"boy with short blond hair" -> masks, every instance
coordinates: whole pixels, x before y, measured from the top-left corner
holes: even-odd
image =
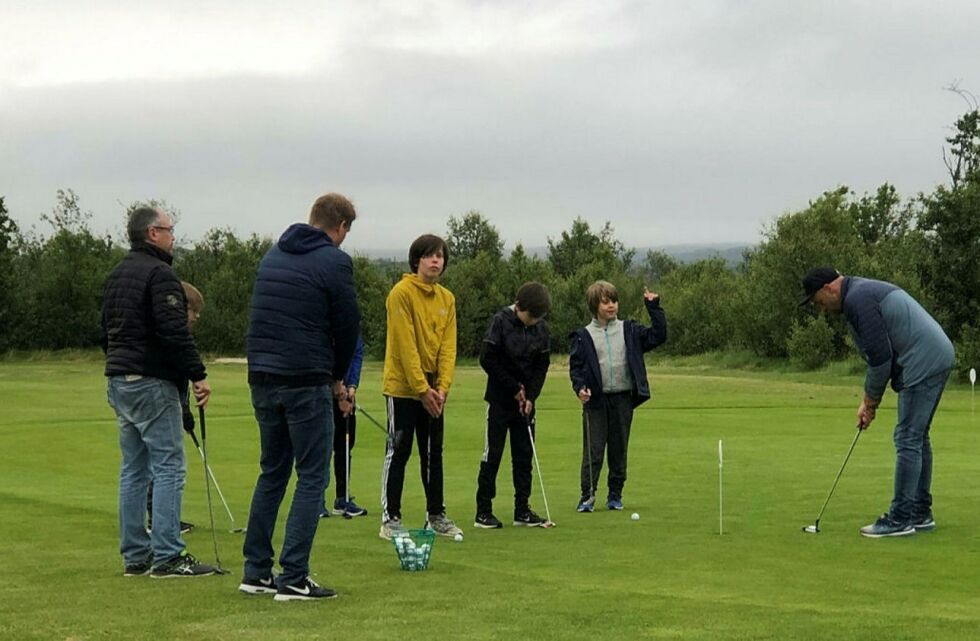
[[[593,319],[590,324],[573,332],[571,339],[569,370],[572,386],[583,406],[583,453],[581,469],[581,497],[577,508],[579,512],[593,512],[604,451],[608,451],[608,482],[607,509],[623,510],[622,493],[627,475],[627,453],[634,409],[650,398],[650,390],[642,354],[666,342],[667,328],[665,313],[660,306],[659,295],[644,289],[644,303],[652,324],[648,327],[631,320],[618,320],[618,295],[614,284],[600,280],[592,284],[585,294]]]

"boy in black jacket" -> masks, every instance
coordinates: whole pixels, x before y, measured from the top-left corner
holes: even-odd
[[[532,437],[535,425],[535,402],[541,391],[550,362],[549,327],[543,319],[550,309],[550,297],[547,289],[540,283],[530,282],[519,287],[515,304],[500,310],[491,320],[483,344],[480,362],[488,377],[484,399],[488,402],[485,447],[480,466],[476,499],[477,511],[474,527],[488,529],[502,528],[502,523],[493,515],[492,502],[496,492],[496,479],[508,431],[511,435],[511,452],[514,488],[514,525],[532,527],[544,525],[545,521],[531,510],[529,503],[532,474]]]
[[[615,287],[606,281],[597,281],[588,288],[586,298],[594,319],[590,324],[571,333],[569,368],[573,388],[583,405],[583,456],[581,468],[581,498],[577,507],[578,512],[593,512],[604,451],[608,445],[608,484],[607,509],[623,510],[622,492],[626,479],[627,453],[634,408],[651,398],[643,354],[665,342],[667,329],[665,314],[661,308],[659,295],[644,289],[645,306],[652,322],[649,328],[630,320],[618,320],[618,297]]]

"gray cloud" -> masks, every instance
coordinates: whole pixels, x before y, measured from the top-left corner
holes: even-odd
[[[156,77],[36,86],[0,81],[0,191],[15,217],[28,224],[52,205],[57,187],[73,187],[96,214],[96,226],[117,226],[123,203],[146,197],[164,198],[182,210],[181,233],[193,239],[215,225],[272,236],[305,214],[316,195],[331,189],[352,195],[362,214],[350,247],[398,247],[422,231],[443,231],[447,216],[478,208],[497,226],[508,241],[537,245],[567,229],[576,215],[598,226],[609,219],[628,244],[755,241],[764,223],[843,182],[862,192],[890,180],[907,196],[945,180],[940,151],[946,130],[965,105],[940,87],[974,69],[980,45],[969,31],[980,19],[980,8],[965,2],[932,7],[854,2],[804,7],[779,2],[697,3],[670,13],[650,3],[622,3],[607,11],[572,2],[521,20],[523,3],[422,4],[448,10],[444,21],[427,20],[425,12],[354,9],[353,35],[328,48],[299,73],[223,73],[204,78]],[[964,86],[977,89],[980,79],[965,77]]]

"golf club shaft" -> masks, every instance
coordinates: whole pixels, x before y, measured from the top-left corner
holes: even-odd
[[[345,444],[346,448],[345,465],[345,511],[350,501],[349,487],[350,477],[350,418],[346,416],[345,423]]]
[[[527,425],[528,435],[530,440],[535,466],[536,467],[542,492],[542,497],[548,522],[551,522],[550,511],[546,495],[545,488],[536,449],[535,441],[530,420],[528,420]]]
[[[823,504],[817,517],[816,522],[818,524],[834,492],[849,459],[863,430],[859,426],[841,466],[838,472],[828,495]]]
[[[589,415],[587,408],[583,408],[583,414],[585,422],[586,434],[586,444],[589,466],[589,475],[590,497],[595,498],[597,481],[594,476],[593,469],[592,444],[591,435],[591,431]]]
[[[388,430],[383,426],[376,420],[360,405],[356,405],[356,410],[360,412],[372,423],[380,430],[385,433],[386,437],[388,436]]]
[[[202,459],[205,463],[206,470],[211,479],[220,498],[233,527],[236,525],[235,520],[232,514],[213,472],[207,462],[203,449],[199,446],[197,448]]]

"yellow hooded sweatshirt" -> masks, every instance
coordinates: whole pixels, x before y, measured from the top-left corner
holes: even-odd
[[[404,398],[417,398],[429,389],[428,374],[434,382],[431,387],[445,393],[451,388],[455,368],[457,322],[454,295],[442,285],[427,283],[415,274],[405,273],[402,278],[391,290],[386,300],[387,322],[386,352],[383,373],[383,395]]]

